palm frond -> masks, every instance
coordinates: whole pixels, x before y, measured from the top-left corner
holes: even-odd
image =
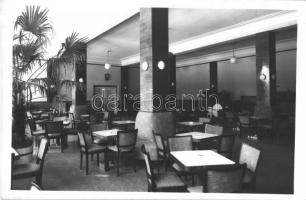
[[[18,16],[15,22],[15,27],[14,25],[15,30],[19,27],[23,30],[31,33],[37,37],[41,40],[46,40],[48,37],[48,33],[53,30],[53,29],[47,17],[48,11],[47,9],[42,10],[41,12],[40,7],[41,6],[28,6],[27,5],[25,13],[24,11],[20,16]]]

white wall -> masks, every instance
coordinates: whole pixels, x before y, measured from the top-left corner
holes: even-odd
[[[117,91],[119,95],[120,90],[121,80],[121,72],[120,67],[111,67],[111,69],[107,70],[103,67],[105,66],[99,65],[87,64],[87,100],[90,101],[93,95],[93,86],[96,85],[117,85]],[[105,73],[110,73],[110,80],[105,80]]]

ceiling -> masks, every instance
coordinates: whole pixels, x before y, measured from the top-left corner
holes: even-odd
[[[169,11],[169,45],[174,44],[189,40],[193,38],[201,37],[232,28],[237,26],[241,26],[246,23],[262,19],[280,12],[280,10],[260,10],[250,9],[246,10],[239,9],[235,10],[231,9],[224,10],[218,9],[185,9],[171,8]],[[92,39],[92,40],[88,42],[87,57],[88,63],[104,63],[106,60],[107,50],[111,50],[109,60],[112,64],[121,65],[121,60],[137,55],[139,52],[139,32],[139,12],[121,23],[109,30]]]

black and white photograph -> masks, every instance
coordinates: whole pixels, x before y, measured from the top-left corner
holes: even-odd
[[[161,1],[143,0],[88,0],[54,0],[4,0],[0,3],[1,113],[1,198],[8,199],[198,199],[306,199],[306,192],[303,186],[305,178],[305,109],[306,2],[291,0],[246,1],[170,0]]]

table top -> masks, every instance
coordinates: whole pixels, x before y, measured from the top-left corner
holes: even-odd
[[[81,117],[89,117],[89,114],[83,114],[81,115],[79,116]]]
[[[176,151],[170,152],[170,155],[179,163],[185,167],[189,168],[192,167],[202,167],[209,166],[224,165],[235,164],[235,162],[211,150],[195,150],[191,151]]]
[[[63,121],[63,125],[66,126],[64,125],[69,125],[70,123],[70,121]]]
[[[135,124],[135,121],[131,120],[122,120],[118,121],[112,121],[112,124],[123,125],[131,124]]]
[[[119,130],[120,132],[120,129],[110,129],[110,130],[94,131],[93,134],[94,136],[103,137],[109,137],[116,136]]]
[[[186,121],[184,122],[177,122],[178,125],[191,126],[199,126],[204,124],[196,121]]]
[[[176,134],[176,136],[192,136],[193,141],[196,142],[200,142],[202,140],[209,139],[217,137],[219,137],[219,135],[210,133],[198,132],[186,132],[188,133],[184,133]]]

